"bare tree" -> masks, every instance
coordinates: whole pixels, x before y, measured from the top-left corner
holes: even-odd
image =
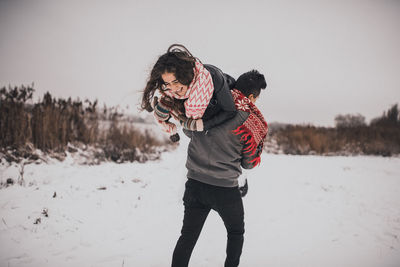
[[[337,115],[335,118],[335,124],[337,128],[352,128],[357,127],[364,126],[366,125],[365,118],[363,115],[359,114],[354,114],[356,115],[351,114],[347,114],[345,115]]]

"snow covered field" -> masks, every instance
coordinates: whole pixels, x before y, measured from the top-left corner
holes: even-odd
[[[15,185],[0,189],[0,267],[34,266],[119,266],[152,267],[170,266],[171,256],[181,228],[183,213],[182,199],[186,171],[184,165],[187,144],[184,139],[182,145],[175,151],[163,154],[162,159],[156,162],[115,164],[107,163],[96,166],[84,166],[76,164],[71,156],[63,162],[53,161],[48,164],[30,165],[25,166],[24,173],[25,186]],[[400,159],[376,157],[329,157],[273,155],[263,154],[261,166],[249,172],[249,194],[244,198],[246,230],[241,266],[246,267],[278,266],[283,267],[400,267]],[[190,266],[195,267],[223,266],[225,254],[226,234],[222,221],[213,211],[209,216],[193,254]],[[18,178],[18,167],[9,166],[3,161],[0,167],[0,177],[3,184],[8,177]]]

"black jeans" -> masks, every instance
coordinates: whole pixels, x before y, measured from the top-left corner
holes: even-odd
[[[192,179],[188,179],[185,186],[185,191],[183,199],[185,208],[184,214],[183,225],[180,238],[178,240],[173,254],[172,267],[187,267],[194,247],[197,241],[206,219],[211,209],[215,210],[221,217],[227,230],[227,242],[225,267],[235,267],[239,265],[240,258],[242,251],[244,236],[244,212],[242,200],[238,187],[229,188],[210,185]]]

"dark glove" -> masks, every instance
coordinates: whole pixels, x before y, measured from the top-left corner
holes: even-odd
[[[180,139],[180,137],[178,133],[174,134],[170,136],[170,140],[175,143],[176,141],[177,143]]]
[[[240,191],[242,199],[244,197],[245,197],[248,191],[248,183],[246,178],[245,183],[243,186],[239,187],[239,191]]]

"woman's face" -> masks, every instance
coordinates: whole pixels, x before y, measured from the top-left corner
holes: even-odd
[[[166,72],[164,72],[161,76],[164,83],[162,89],[163,90],[170,90],[173,94],[181,97],[185,96],[186,93],[188,89],[188,86],[186,85],[181,84],[176,78],[174,73]]]

